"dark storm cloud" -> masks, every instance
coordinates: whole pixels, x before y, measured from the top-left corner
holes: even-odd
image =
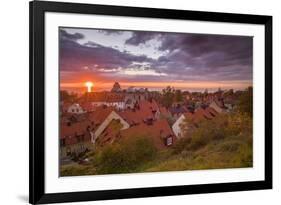
[[[125,41],[125,44],[128,44],[137,46],[146,42],[157,37],[160,34],[155,32],[138,31],[137,32],[133,32],[133,33],[132,37],[131,37]]]
[[[98,30],[98,32],[103,33],[107,35],[118,35],[123,33],[123,31],[115,30]]]
[[[141,32],[133,32],[132,37],[127,40],[126,44],[138,46],[152,39],[156,39],[161,42],[159,49],[161,51],[166,51],[165,55],[159,57],[158,61],[155,61],[151,67],[158,72],[166,73],[179,79],[205,79],[210,80],[214,79],[219,80],[252,80],[252,59],[253,55],[252,50],[252,37],[246,36],[215,35],[203,34],[169,33],[151,32],[139,31]]]
[[[208,80],[212,81],[245,80],[252,81],[252,74],[253,42],[252,37],[246,36],[236,36],[199,34],[167,33],[138,31],[132,32],[132,36],[125,41],[125,44],[138,47],[141,50],[141,44],[144,44],[151,40],[155,40],[160,42],[159,52],[164,54],[157,59],[153,59],[146,55],[138,56],[128,52],[122,52],[117,49],[110,47],[106,47],[95,42],[89,42],[83,45],[79,44],[77,40],[84,38],[83,34],[78,33],[70,34],[61,29],[60,42],[60,61],[61,69],[66,70],[78,70],[86,66],[96,69],[101,68],[110,70],[119,69],[126,69],[129,67],[136,70],[141,69],[152,69],[157,73],[162,73],[166,75],[156,76],[128,76],[128,78],[134,78],[140,80],[181,80],[185,81]],[[118,31],[104,30],[109,35],[113,34],[111,38],[117,38]]]
[[[240,36],[212,35],[188,34],[162,34],[161,39],[162,43],[159,49],[169,53],[165,56],[160,57],[155,66],[169,73],[177,73],[182,76],[184,73],[187,79],[193,76],[201,76],[201,78],[205,78],[210,80],[213,78],[219,80],[252,80],[252,59],[253,55],[252,50],[252,37]]]
[[[80,39],[83,39],[84,37],[84,35],[80,33],[70,34],[68,33],[64,30],[60,29],[60,39],[64,39],[76,41]]]
[[[116,49],[110,47],[106,47],[101,45],[94,42],[88,42],[84,44],[77,43],[77,40],[84,35],[77,33],[73,35],[63,31],[60,36],[60,68],[63,70],[73,71],[77,71],[83,69],[91,69],[99,72],[99,69],[108,70],[108,71],[116,69],[125,68],[129,66],[134,62],[151,62],[152,59],[144,55],[139,56],[131,54],[127,52],[122,52]]]

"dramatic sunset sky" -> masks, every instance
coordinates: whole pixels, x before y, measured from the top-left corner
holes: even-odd
[[[252,37],[179,33],[163,33],[157,32],[135,31],[101,30],[93,29],[60,28],[59,32],[60,54],[60,73],[61,89],[85,89],[85,82],[90,81],[94,83],[93,91],[110,90],[114,82],[119,82],[122,88],[126,88],[130,86],[141,87],[146,87],[152,90],[158,90],[169,85],[184,90],[217,90],[219,87],[223,89],[243,89],[252,84],[252,59],[253,55],[252,50]]]

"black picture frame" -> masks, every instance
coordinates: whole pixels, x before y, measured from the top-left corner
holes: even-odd
[[[33,204],[99,200],[147,197],[206,193],[240,191],[249,190],[272,189],[272,17],[259,15],[237,14],[208,12],[177,10],[115,6],[109,6],[88,4],[66,3],[58,2],[34,1],[29,3],[30,21],[30,75],[30,109],[29,114],[30,130],[30,140],[29,147],[30,155],[29,159],[30,163],[29,168],[29,202]],[[126,189],[99,191],[93,191],[62,193],[45,193],[45,165],[44,159],[45,147],[44,143],[45,91],[45,79],[44,65],[45,61],[44,52],[45,12],[55,12],[120,16],[124,16],[150,18],[175,19],[204,21],[252,24],[265,25],[265,125],[265,180],[261,181],[253,181],[229,183],[205,184],[176,186],[145,188]]]

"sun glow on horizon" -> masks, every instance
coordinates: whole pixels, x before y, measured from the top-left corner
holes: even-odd
[[[87,92],[92,92],[92,87],[95,85],[91,82],[89,81],[85,83],[85,85],[87,88]]]
[[[149,90],[158,91],[169,86],[176,88],[176,89],[187,90],[204,91],[205,89],[212,90],[217,90],[218,88],[225,89],[243,90],[248,87],[253,85],[251,81],[243,80],[237,81],[207,81],[185,82],[133,82],[119,81],[120,86],[121,84],[122,89],[126,89],[130,87],[143,88],[148,88]],[[82,81],[78,82],[69,82],[71,83],[66,82],[61,83],[60,86],[62,89],[75,90],[79,92],[84,92],[86,86],[88,92],[96,92],[107,91],[111,90],[113,85],[115,81],[109,82],[101,82],[97,81],[94,83],[90,81]],[[94,86],[94,91],[93,89]]]

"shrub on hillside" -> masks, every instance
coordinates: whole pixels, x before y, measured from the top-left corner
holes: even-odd
[[[211,120],[206,120],[199,123],[197,128],[193,128],[190,133],[191,128],[185,129],[189,131],[184,132],[184,135],[182,139],[178,140],[174,147],[174,152],[179,153],[184,150],[196,150],[212,142],[223,139],[227,137],[237,136],[242,135],[246,137],[244,138],[249,138],[249,143],[251,143],[252,135],[252,118],[245,114],[238,113],[234,114],[221,114],[215,118]],[[188,120],[183,127],[191,126]]]
[[[98,151],[93,159],[95,167],[97,168],[97,172],[100,174],[127,173],[132,172],[136,170],[139,166],[148,161],[152,160],[155,156],[157,151],[151,139],[147,136],[132,136],[121,140],[117,143],[114,143],[106,146]]]

